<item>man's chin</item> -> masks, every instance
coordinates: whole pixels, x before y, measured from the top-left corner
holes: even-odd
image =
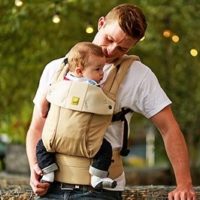
[[[113,63],[117,60],[119,59],[117,58],[110,58],[106,57],[106,62],[107,64],[112,63]]]

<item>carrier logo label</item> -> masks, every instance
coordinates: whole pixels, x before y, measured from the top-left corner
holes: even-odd
[[[78,105],[79,103],[80,98],[78,97],[73,96],[72,99],[71,104],[74,105]]]

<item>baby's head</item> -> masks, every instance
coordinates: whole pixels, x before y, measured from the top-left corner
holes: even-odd
[[[106,59],[102,50],[101,47],[90,42],[80,42],[71,48],[71,49],[68,54],[68,59],[69,71],[73,72],[75,76],[80,77],[85,77],[89,79],[94,80],[98,83],[103,77],[103,68],[105,64],[106,60]]]

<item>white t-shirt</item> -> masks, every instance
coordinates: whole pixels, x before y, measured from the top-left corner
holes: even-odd
[[[85,77],[78,77],[74,76],[71,72],[68,72],[65,76],[66,79],[73,81],[85,82],[89,84],[98,86],[98,83],[96,81],[89,79]]]
[[[146,66],[139,61],[134,61],[130,67],[126,75],[119,88],[116,100],[116,105],[115,110],[120,111],[124,107],[130,108],[135,112],[140,113],[147,118],[149,118],[156,114],[171,103],[170,99],[167,96],[161,87],[156,77],[149,67]],[[36,106],[40,105],[39,103],[43,94],[47,89],[52,79],[53,75],[56,71],[62,62],[64,58],[59,59],[55,60],[46,65],[40,80],[39,86],[36,94],[33,100]],[[111,144],[114,149],[122,147],[123,137],[123,127],[121,121],[117,121],[112,123],[108,128],[106,132],[105,137]],[[125,184],[125,177],[124,172],[121,176],[116,179],[118,183],[116,188],[112,190],[124,190]],[[106,79],[111,65],[109,64],[104,67],[104,78],[102,81],[102,84]],[[130,121],[132,114],[128,114],[127,117],[128,121]]]

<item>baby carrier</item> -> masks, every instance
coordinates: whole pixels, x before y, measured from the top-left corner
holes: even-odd
[[[118,89],[131,63],[135,60],[139,60],[138,56],[127,56],[127,55],[111,66],[107,79],[102,88],[82,82],[64,80],[65,75],[68,70],[66,65],[63,63],[57,72],[47,94],[47,99],[50,103],[50,107],[43,130],[42,137],[44,144],[48,152],[56,152],[56,161],[59,167],[55,178],[57,181],[75,184],[90,184],[90,180],[89,167],[91,163],[91,159],[96,154],[100,147],[105,133],[112,120],[125,120],[125,114],[131,110],[127,109],[124,109],[120,112],[114,114],[115,100]],[[114,161],[111,166],[109,172],[111,178],[117,178],[123,171],[123,167],[119,149],[112,152]],[[125,155],[128,153],[127,146],[127,134],[124,134],[124,143],[121,151],[121,155]],[[127,129],[127,124],[124,124],[124,128]]]

